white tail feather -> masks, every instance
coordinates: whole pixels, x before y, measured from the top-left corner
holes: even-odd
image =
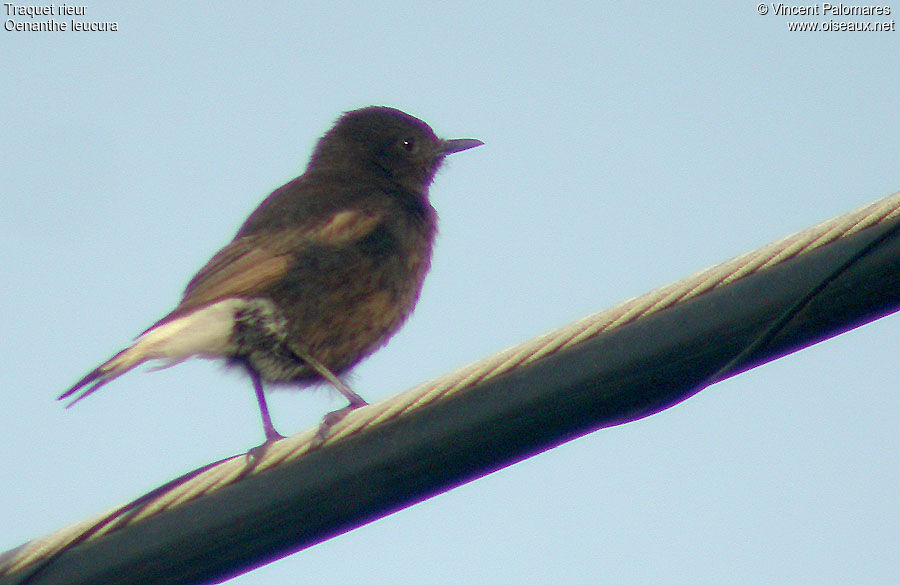
[[[147,361],[159,359],[167,362],[154,369],[168,367],[193,356],[210,358],[227,356],[233,349],[231,340],[235,319],[235,313],[248,304],[245,299],[229,298],[196,310],[188,314],[163,323],[149,330],[137,338],[134,344],[118,353],[98,367],[60,397],[67,398],[86,386],[87,390],[72,402],[69,406],[93,392],[103,385]]]

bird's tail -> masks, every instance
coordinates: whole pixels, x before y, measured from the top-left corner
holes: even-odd
[[[65,407],[68,408],[96,391],[106,384],[137,366],[154,357],[146,352],[140,339],[133,345],[121,351],[92,371],[85,376],[60,396],[57,400],[63,400],[79,394]]]
[[[225,357],[229,355],[236,312],[247,305],[247,300],[236,298],[227,298],[184,315],[178,315],[178,309],[141,334],[132,345],[118,353],[85,376],[59,397],[61,401],[80,393],[66,407],[71,406],[94,392],[107,383],[145,362],[158,359],[166,362],[162,367],[174,365],[192,356],[209,357]]]

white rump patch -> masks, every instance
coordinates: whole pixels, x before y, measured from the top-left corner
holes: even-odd
[[[139,337],[131,349],[140,361],[159,359],[169,362],[157,367],[164,368],[176,364],[192,356],[207,358],[226,357],[231,349],[231,338],[235,321],[235,313],[247,305],[247,301],[243,299],[229,298],[205,307],[151,329]]]

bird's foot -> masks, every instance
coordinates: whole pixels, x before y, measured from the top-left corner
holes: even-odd
[[[368,404],[368,403],[360,399],[362,402],[354,402],[343,408],[326,414],[319,425],[316,436],[316,444],[321,445],[327,437],[331,429],[347,416],[350,412]]]
[[[274,428],[266,428],[266,440],[261,444],[250,449],[247,454],[252,461],[257,462],[264,456],[269,447],[278,441],[285,439],[286,437],[274,430]]]

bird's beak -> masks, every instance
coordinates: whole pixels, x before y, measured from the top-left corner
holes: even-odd
[[[439,149],[439,153],[442,155],[446,155],[462,151],[483,145],[482,141],[475,139],[450,139],[446,140],[442,140]]]

